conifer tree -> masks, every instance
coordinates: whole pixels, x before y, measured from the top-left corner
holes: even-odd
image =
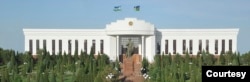
[[[241,65],[240,52],[239,52],[236,54],[237,58],[238,59],[236,59],[238,63],[237,64],[239,67]]]
[[[64,82],[64,70],[65,69],[61,68],[58,74],[59,80],[60,82]]]
[[[188,52],[186,52],[185,57],[185,62],[187,63],[192,62],[190,60],[190,56]]]
[[[81,61],[84,60],[84,53],[81,49],[80,58]]]
[[[42,73],[38,70],[36,74],[36,82],[43,82],[39,80],[42,80],[39,78],[43,77],[41,75]]]
[[[98,72],[97,71],[96,61],[95,60],[91,61],[93,62],[92,69],[93,73],[92,71],[92,80],[93,82]]]
[[[149,64],[148,59],[147,61],[146,57],[144,57],[142,63],[142,67],[145,69],[141,72],[143,73],[147,73]]]
[[[27,64],[28,62],[28,67],[27,72],[30,73],[31,73],[34,67],[34,60],[31,54],[26,54],[27,58],[26,60],[28,60]]]
[[[49,82],[49,78],[48,75],[49,77],[48,70],[45,70],[45,72],[41,74],[43,74],[43,82]]]
[[[9,73],[9,71],[8,70],[4,68],[4,70],[0,73],[3,73],[1,77],[1,82],[10,82]]]
[[[75,53],[74,56],[74,62],[76,62],[79,58],[79,57],[78,53]]]
[[[57,82],[56,79],[56,72],[53,70],[52,69],[51,76],[51,81],[49,82]]]
[[[167,54],[169,55],[169,64],[172,64],[172,57],[171,53]]]
[[[91,58],[89,59],[93,59],[94,57],[95,51],[94,50],[94,46],[92,44],[89,57]]]
[[[54,54],[51,55],[47,57],[48,61],[48,68],[54,70],[57,60],[56,57],[58,57]],[[61,52],[60,51],[60,53],[61,53]]]
[[[225,65],[226,61],[225,60],[225,56],[222,54],[221,53],[219,58],[221,65]]]
[[[15,54],[11,51],[9,51],[10,55],[11,55],[10,64],[8,69],[10,70],[10,74],[11,73],[17,72],[15,70],[16,63]]]

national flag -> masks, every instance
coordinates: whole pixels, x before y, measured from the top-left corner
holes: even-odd
[[[139,6],[134,6],[135,11],[140,11],[140,6],[138,5]]]
[[[121,11],[121,6],[115,6],[113,10],[114,11]]]

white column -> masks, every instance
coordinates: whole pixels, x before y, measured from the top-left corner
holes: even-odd
[[[218,53],[220,56],[222,49],[222,39],[218,39]]]
[[[62,40],[60,39],[55,39],[55,54],[58,54],[59,52],[59,40]]]
[[[71,55],[74,55],[75,53],[75,39],[72,39],[71,44]]]
[[[138,44],[138,54],[143,54],[141,53],[142,51],[142,44]]]
[[[142,46],[141,50],[142,48],[141,53],[142,58],[144,58],[145,54],[144,53],[145,47],[144,43],[145,44],[144,40],[144,36],[142,35],[141,39],[142,41]]]
[[[165,40],[163,36],[159,43],[160,45],[160,55],[164,54],[162,55],[164,55],[165,45],[164,47]]]
[[[81,39],[79,41],[78,39],[78,44],[79,50],[78,51],[78,55],[82,52],[80,51],[84,51],[84,41],[85,40]]]
[[[65,53],[63,52],[68,53],[68,39],[63,39],[62,42],[62,54],[63,54]]]
[[[213,39],[209,39],[209,51],[211,54],[215,54],[215,40]]]
[[[43,49],[43,39],[39,39],[39,49]]]
[[[237,37],[236,37],[232,39],[232,51],[234,52],[238,52],[237,49]]]
[[[28,40],[25,36],[25,43],[24,41],[25,46],[25,50],[23,51],[29,51],[29,38]]]
[[[100,52],[100,39],[97,39],[95,40],[96,44],[95,42],[96,48],[95,54],[99,54]]]
[[[173,39],[168,39],[168,50],[169,52],[167,53],[171,53],[172,56],[173,52]]]
[[[176,39],[176,55],[178,52],[181,56],[182,54],[182,40],[184,39]]]
[[[204,49],[205,53],[206,51],[206,39],[202,38],[201,41],[202,39],[202,53]]]
[[[229,39],[224,39],[225,41],[225,52],[228,52],[229,50]]]
[[[51,55],[52,53],[52,39],[47,39],[47,43],[46,41],[47,45],[46,48],[47,46],[47,52],[48,50]]]
[[[193,39],[193,54],[199,55],[197,54],[199,49],[198,47],[199,43],[199,39]]]
[[[92,39],[88,38],[87,41],[87,52],[89,55],[91,50],[92,44]]]
[[[150,53],[146,56],[149,62],[153,62],[153,59],[156,53],[155,49],[156,51],[156,44],[155,40],[156,42],[156,37],[155,36],[151,36],[151,40],[150,38],[151,42],[151,53]],[[150,45],[149,43],[148,45]]]
[[[116,37],[116,44],[117,42],[116,47],[116,58],[118,58],[117,60],[119,60],[119,36],[118,34]]]
[[[36,46],[36,39],[32,39],[32,48],[33,52],[32,50],[33,53],[31,53],[37,55]]]
[[[80,50],[79,44],[80,40],[79,39],[75,39],[77,40],[77,45],[74,46],[77,46],[77,56],[79,54],[79,50]]]

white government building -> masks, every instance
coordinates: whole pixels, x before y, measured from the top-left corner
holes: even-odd
[[[79,55],[82,50],[90,54],[91,46],[96,54],[101,54],[105,53],[109,56],[112,61],[119,57],[119,55],[124,54],[126,50],[126,45],[129,39],[134,42],[135,53],[139,54],[143,57],[147,58],[152,63],[154,55],[163,53],[166,54],[170,53],[173,54],[184,54],[186,50],[191,54],[196,55],[199,51],[204,50],[209,52],[212,54],[218,54],[223,53],[227,51],[231,51],[236,52],[237,50],[237,38],[239,30],[238,28],[230,29],[159,29],[155,28],[153,24],[134,18],[126,18],[123,20],[118,20],[109,24],[107,24],[105,29],[23,29],[24,34],[25,38],[25,51],[30,51],[34,56],[38,50],[46,48],[51,54],[55,53],[56,54],[60,52],[65,53],[63,52],[74,54],[76,50]]]

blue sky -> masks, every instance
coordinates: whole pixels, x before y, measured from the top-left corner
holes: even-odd
[[[186,28],[184,29],[191,28],[241,28],[238,37],[238,49],[242,54],[250,50],[250,37],[249,39],[250,31],[250,0],[183,0],[0,0],[0,47],[7,49],[12,49],[17,50],[22,52],[24,49],[24,35],[22,31],[23,28],[56,28],[54,29],[64,28],[75,29],[73,28],[92,29],[96,28],[101,29],[105,28],[105,25],[118,19],[123,19],[126,17],[135,17],[139,19],[145,20],[155,25],[156,28],[166,28],[164,29],[173,28]],[[122,11],[118,12],[113,11],[114,6],[119,6],[120,4]],[[141,9],[139,12],[133,11],[133,6],[140,5]]]

